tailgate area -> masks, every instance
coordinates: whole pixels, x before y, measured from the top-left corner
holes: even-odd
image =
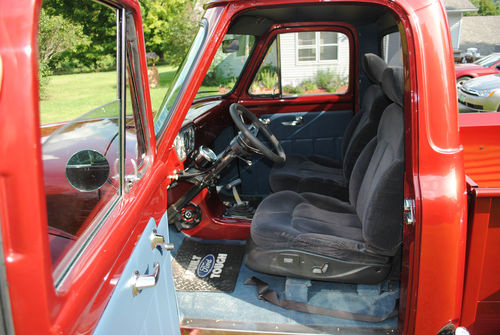
[[[487,334],[500,333],[500,114],[494,113],[460,114],[460,134],[464,149],[465,167],[467,178],[469,211],[468,220],[467,258],[461,324],[466,327],[472,334]]]

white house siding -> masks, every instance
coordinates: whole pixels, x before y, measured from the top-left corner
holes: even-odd
[[[461,12],[448,12],[448,18],[451,37],[453,49],[457,51],[460,47],[460,34],[461,30],[462,14]]]
[[[297,86],[303,81],[309,79],[313,79],[317,71],[321,70],[325,71],[329,69],[334,73],[347,77],[349,72],[349,41],[346,35],[339,34],[338,39],[338,60],[336,61],[306,63],[298,62],[297,51],[297,33],[288,33],[280,35],[281,72],[283,86],[291,85],[293,86]]]

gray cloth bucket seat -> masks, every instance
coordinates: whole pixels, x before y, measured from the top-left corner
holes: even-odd
[[[377,135],[363,150],[354,167],[349,186],[349,201],[345,202],[336,198],[314,193],[298,193],[288,190],[275,193],[264,199],[256,210],[251,226],[251,240],[248,246],[246,264],[252,269],[266,273],[321,280],[355,283],[376,283],[386,278],[390,271],[392,258],[399,253],[402,236],[404,150],[403,69],[389,67],[384,71],[382,83],[384,92],[394,102],[384,110],[378,129]]]
[[[287,155],[286,164],[274,166],[270,173],[269,180],[272,191],[277,192],[285,190],[290,190],[298,192],[311,192],[334,196],[346,200],[348,195],[348,183],[355,163],[363,149],[376,134],[381,115],[384,110],[391,102],[384,93],[381,87],[382,75],[387,66],[383,59],[374,54],[365,54],[362,63],[364,71],[372,83],[366,91],[363,97],[360,110],[352,119],[347,127],[342,141],[341,152],[342,162],[338,162],[328,157],[320,156]]]

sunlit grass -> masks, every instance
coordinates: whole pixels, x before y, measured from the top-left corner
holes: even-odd
[[[116,85],[117,81],[116,72],[101,72],[99,73],[91,73],[60,75],[51,76],[46,87],[43,92],[43,97],[40,102],[41,114],[41,124],[51,123],[71,120],[84,114],[115,99],[117,95],[117,89]],[[168,89],[175,74],[176,69],[172,66],[158,66],[160,78],[160,86],[155,88],[151,88],[150,91],[153,109],[158,109]]]

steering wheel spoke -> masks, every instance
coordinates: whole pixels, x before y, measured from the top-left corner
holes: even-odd
[[[270,131],[259,119],[259,118],[243,106],[235,103],[230,106],[230,114],[235,124],[240,132],[239,137],[244,146],[250,151],[260,154],[278,164],[284,163],[286,159],[285,153],[278,140]],[[266,144],[256,136],[260,133],[265,139]],[[251,122],[248,126],[244,121],[245,118]]]
[[[259,132],[259,129],[252,124],[251,123],[248,127],[249,131],[255,136],[257,136]]]

